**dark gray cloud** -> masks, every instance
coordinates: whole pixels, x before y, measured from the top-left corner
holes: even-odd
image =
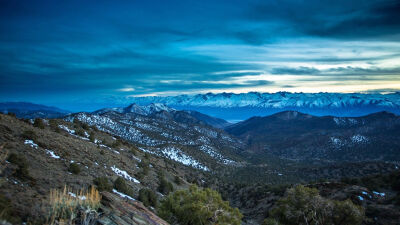
[[[321,71],[315,68],[305,67],[302,66],[297,68],[285,67],[275,68],[271,70],[271,73],[274,74],[282,74],[299,75],[311,75],[319,73]]]
[[[360,0],[352,1],[340,0],[335,2],[314,0],[308,1],[300,1],[292,0],[290,1],[268,1],[256,3],[253,6],[248,12],[246,16],[249,20],[269,23],[273,22],[282,24],[282,27],[287,27],[279,34],[283,35],[288,34],[296,35],[296,33],[300,33],[304,35],[308,35],[335,38],[349,39],[362,38],[377,38],[387,35],[392,36],[394,40],[399,40],[396,34],[400,34],[400,2],[396,0],[384,0],[364,1]]]

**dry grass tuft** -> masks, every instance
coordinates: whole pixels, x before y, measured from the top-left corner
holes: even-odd
[[[50,207],[49,224],[73,224],[75,220],[80,220],[82,224],[92,224],[97,217],[97,210],[100,206],[101,196],[97,190],[93,186],[89,190],[83,189],[75,192],[70,188],[65,185],[63,190],[53,189],[50,192],[49,201]]]

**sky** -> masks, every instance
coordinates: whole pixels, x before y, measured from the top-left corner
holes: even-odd
[[[44,1],[30,1],[0,0],[0,101],[29,101],[43,104],[68,106],[77,102],[89,102],[95,99],[109,99],[130,96],[166,95],[230,92],[239,93],[252,91],[267,92],[289,91],[294,92],[388,92],[400,90],[400,12],[400,0],[349,0],[326,1],[276,0],[272,1],[240,0],[207,0],[197,1],[185,0],[75,1],[52,0]]]

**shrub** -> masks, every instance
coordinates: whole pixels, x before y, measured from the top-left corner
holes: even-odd
[[[91,129],[90,128],[90,126],[88,124],[81,122],[81,125],[82,129],[87,130]]]
[[[118,148],[122,145],[122,141],[119,139],[116,140],[116,141],[112,143],[111,147],[114,148]]]
[[[22,133],[21,137],[23,137],[23,138],[31,140],[36,141],[38,137],[37,137],[36,133],[32,130],[26,130]]]
[[[125,181],[122,177],[118,177],[114,182],[114,188],[118,191],[128,195],[132,197],[133,197],[133,190],[127,185]]]
[[[264,220],[262,224],[263,225],[279,225],[279,224],[276,220],[271,218],[268,218]]]
[[[131,147],[130,150],[131,153],[136,156],[137,154],[137,149],[133,147]]]
[[[75,134],[79,136],[85,137],[85,133],[83,129],[78,129],[80,128],[76,129]]]
[[[44,129],[45,127],[45,125],[42,119],[38,118],[35,118],[33,125],[35,127],[39,127],[37,128]]]
[[[138,165],[141,169],[142,167],[142,171],[144,175],[147,175],[149,172],[150,167],[149,166],[149,161],[144,159],[142,161],[141,159],[141,163],[140,161]]]
[[[16,114],[12,112],[9,112],[6,114],[12,117],[16,118]]]
[[[80,191],[74,192],[65,186],[63,190],[52,189],[50,192],[49,201],[49,219],[50,224],[93,224],[98,216],[97,210],[100,206],[101,196],[97,190],[93,186],[89,190],[81,189]]]
[[[89,136],[89,140],[92,142],[95,142],[95,136],[94,132],[90,132]]]
[[[142,188],[141,190],[140,188],[138,200],[142,202],[146,207],[151,206],[156,207],[157,205],[157,197],[154,191],[151,190],[146,188]]]
[[[242,215],[237,208],[230,208],[228,201],[223,201],[219,193],[208,188],[202,190],[193,184],[188,190],[179,190],[169,195],[162,201],[158,210],[160,216],[172,224],[191,225],[210,225],[214,224],[225,225],[240,225],[241,221]]]
[[[363,220],[364,216],[364,209],[360,206],[354,204],[351,200],[348,199],[344,201],[333,201],[334,205],[333,212],[333,224],[341,225],[344,224],[354,225],[361,224]]]
[[[94,125],[89,127],[91,128],[91,129],[96,132],[99,131],[97,127]]]
[[[270,223],[274,220],[283,225],[302,224],[325,224],[340,225],[347,224],[356,225],[362,223],[364,216],[364,212],[363,208],[354,204],[350,200],[342,201],[335,201],[323,198],[319,194],[317,189],[305,187],[301,185],[296,186],[296,187],[288,189],[285,197],[281,198],[276,204],[276,207],[269,211],[270,217],[267,221]]]
[[[80,167],[79,164],[75,163],[70,163],[68,170],[70,172],[74,174],[79,174],[81,170],[80,171]]]
[[[57,128],[59,128],[58,125],[57,121],[54,119],[50,119],[49,122],[50,129],[51,128],[55,130]]]
[[[160,181],[158,189],[159,192],[166,195],[167,194],[168,194],[173,191],[173,187],[172,183],[168,182],[163,176],[161,179],[160,177]]]
[[[98,190],[101,191],[106,191],[111,192],[113,188],[113,185],[110,183],[108,178],[106,177],[98,177],[94,179],[93,182],[97,187]]]
[[[181,185],[182,183],[182,181],[180,177],[179,176],[175,176],[174,181],[177,185]]]
[[[29,166],[28,162],[24,156],[19,154],[11,153],[8,158],[7,161],[14,164],[18,166],[17,170],[15,171],[13,175],[16,177],[17,177],[22,180],[32,180],[33,182],[33,178],[30,175],[28,170]]]

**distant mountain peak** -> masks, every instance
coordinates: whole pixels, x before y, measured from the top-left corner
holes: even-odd
[[[161,103],[151,103],[147,105],[139,105],[135,103],[133,103],[126,107],[106,108],[95,111],[95,113],[99,114],[107,112],[131,113],[134,113],[142,115],[149,115],[155,113],[164,111],[169,112],[177,111],[176,110]]]
[[[302,119],[312,118],[313,116],[308,114],[300,113],[302,112],[292,111],[284,111],[271,115],[274,117],[285,120]]]

